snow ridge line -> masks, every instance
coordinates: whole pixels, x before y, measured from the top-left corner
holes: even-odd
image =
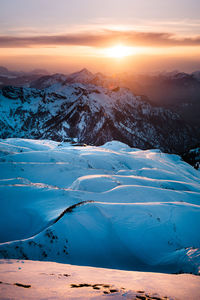
[[[87,201],[82,201],[70,206],[63,211],[55,220],[51,221],[39,231],[34,233],[34,234],[24,239],[13,240],[1,243],[0,244],[1,245],[5,244],[9,244],[15,242],[23,241],[28,240],[43,232],[56,223],[62,218],[65,214],[73,212],[74,209],[79,206],[89,203],[93,203],[96,201],[92,200],[85,200]]]
[[[65,214],[70,213],[77,207],[88,203],[92,203],[96,201],[90,200],[85,200],[87,201],[82,201],[70,206],[66,209],[53,221],[52,225],[58,222]]]

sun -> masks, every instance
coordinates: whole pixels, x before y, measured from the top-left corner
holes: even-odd
[[[106,56],[116,58],[123,58],[132,54],[132,52],[131,47],[124,46],[122,45],[116,45],[116,46],[109,48],[108,47],[105,51]]]

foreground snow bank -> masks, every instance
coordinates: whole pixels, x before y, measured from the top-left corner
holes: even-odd
[[[174,275],[155,273],[150,273],[127,271],[76,266],[61,264],[49,262],[5,260],[0,260],[0,299],[7,299],[82,299],[113,299],[117,300],[124,299],[157,299],[196,300],[200,299],[199,284],[200,286],[200,277],[188,274]]]
[[[133,270],[175,273],[191,272],[197,274],[200,270],[200,241],[199,237],[200,219],[200,173],[181,160],[179,156],[162,153],[158,150],[143,151],[131,148],[119,142],[110,142],[101,147],[74,147],[67,143],[58,143],[45,140],[41,141],[18,139],[0,140],[0,171],[0,257],[41,260],[47,260],[75,264]]]

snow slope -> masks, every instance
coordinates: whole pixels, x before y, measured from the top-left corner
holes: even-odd
[[[200,215],[200,173],[189,165],[182,161],[180,157],[176,155],[165,154],[158,150],[148,150],[144,151],[129,147],[123,143],[112,141],[100,147],[89,146],[85,147],[75,147],[70,144],[44,140],[6,139],[0,141],[0,171],[0,258],[15,258],[39,260],[48,260],[65,263],[132,270],[174,273],[190,272],[196,274],[200,272],[200,241],[199,237]]]
[[[48,262],[4,260],[0,260],[0,299],[7,299],[81,299],[110,299],[119,300],[126,299],[167,300],[171,299],[182,300],[196,300],[200,299],[199,285],[200,283],[200,277],[189,274],[173,275],[167,274],[126,271],[76,266]]]

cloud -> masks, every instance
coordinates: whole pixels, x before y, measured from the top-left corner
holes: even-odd
[[[186,46],[200,46],[200,36],[192,37],[180,37],[175,35],[171,33],[160,32],[147,32],[127,31],[105,30],[94,32],[83,32],[70,34],[54,35],[23,36],[0,36],[0,48],[6,48],[33,47],[37,46],[41,47],[48,46],[65,46],[69,45],[80,46],[103,47],[108,47],[114,44],[118,43],[122,43],[131,46],[144,46],[163,47]]]

